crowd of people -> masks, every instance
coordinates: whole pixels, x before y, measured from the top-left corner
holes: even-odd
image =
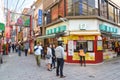
[[[64,47],[63,49],[62,44],[63,43],[59,42],[57,47],[56,48],[55,44],[48,44],[47,49],[47,51],[45,57],[47,68],[48,71],[53,71],[51,70],[56,68],[56,75],[56,76],[60,76],[60,78],[64,78],[65,76],[63,74],[64,58]],[[41,61],[40,63],[41,56],[43,53],[42,52],[44,48],[41,46],[41,43],[37,43],[34,48],[34,50],[36,61],[37,66],[41,67],[39,66],[41,66]],[[57,63],[57,67],[56,67],[56,63]]]
[[[65,76],[63,74],[64,58],[64,48],[62,46],[62,42],[58,42],[58,46],[54,45],[56,44],[51,44],[47,45],[47,47],[45,51],[45,47],[43,47],[41,43],[38,42],[37,44],[35,43],[34,49],[34,53],[36,61],[37,66],[40,67],[41,65],[41,58],[45,59],[48,72],[49,71],[53,71],[51,70],[56,69],[56,76],[60,76],[60,78],[64,78]],[[27,40],[25,43],[18,42],[17,44],[13,43],[9,43],[9,44],[7,43],[6,45],[2,45],[4,46],[0,48],[3,49],[2,54],[5,55],[6,55],[11,52],[13,53],[15,53],[13,52],[18,53],[18,57],[19,55],[20,57],[23,50],[25,52],[25,56],[27,56],[29,48],[30,48],[29,43]],[[1,61],[2,63],[2,58]]]
[[[39,43],[35,43],[34,49],[34,53],[36,61],[37,66],[40,67],[41,65],[41,58],[45,59],[47,68],[45,68],[49,71],[53,71],[51,70],[56,69],[56,76],[60,76],[60,78],[62,78],[67,77],[63,75],[64,59],[64,54],[65,56],[64,51],[64,50],[62,42],[58,42],[58,43],[57,47],[55,44],[49,44],[48,43],[47,48],[43,47],[41,43],[37,42]],[[22,51],[26,52],[25,53],[25,56],[27,56],[29,48],[30,48],[29,43],[27,40],[25,43],[18,42],[20,43],[16,44],[9,44],[8,51],[9,52],[11,52],[11,48],[12,48],[12,52],[17,52],[19,57],[20,56],[21,56]],[[82,45],[80,45],[80,48],[78,54],[79,52],[81,67],[83,62],[85,67],[86,65],[85,58],[85,54],[86,52]],[[4,52],[3,54],[5,54]]]

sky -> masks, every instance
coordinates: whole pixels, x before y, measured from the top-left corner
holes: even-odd
[[[7,7],[7,1],[8,1],[8,9],[11,11],[15,11],[20,13],[20,11],[21,13],[24,8],[30,8],[30,7],[33,3],[33,2],[37,0],[8,0],[4,0],[4,4],[6,9]],[[18,2],[18,6],[17,4]]]

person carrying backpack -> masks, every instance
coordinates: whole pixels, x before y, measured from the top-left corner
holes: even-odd
[[[36,60],[37,65],[40,67],[40,65],[41,53],[42,47],[38,42],[36,46],[35,44],[34,51],[34,52]]]

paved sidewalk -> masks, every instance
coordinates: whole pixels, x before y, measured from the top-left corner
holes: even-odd
[[[41,67],[38,67],[36,64],[36,63],[35,59],[33,55],[24,56],[24,52],[20,58],[17,54],[18,53],[11,53],[7,56],[3,56],[4,62],[0,67],[0,80],[120,80],[120,58],[116,58],[108,61],[106,61],[100,64],[94,65],[87,65],[86,67],[82,67],[78,64],[73,64],[65,63],[64,68],[64,75],[66,75],[66,78],[62,78],[56,77],[55,73],[55,69],[54,68],[51,72],[47,71],[46,64],[45,65],[45,60],[41,60]]]

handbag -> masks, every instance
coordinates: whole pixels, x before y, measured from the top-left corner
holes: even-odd
[[[48,59],[50,59],[51,55],[49,54],[47,54],[46,57]]]

